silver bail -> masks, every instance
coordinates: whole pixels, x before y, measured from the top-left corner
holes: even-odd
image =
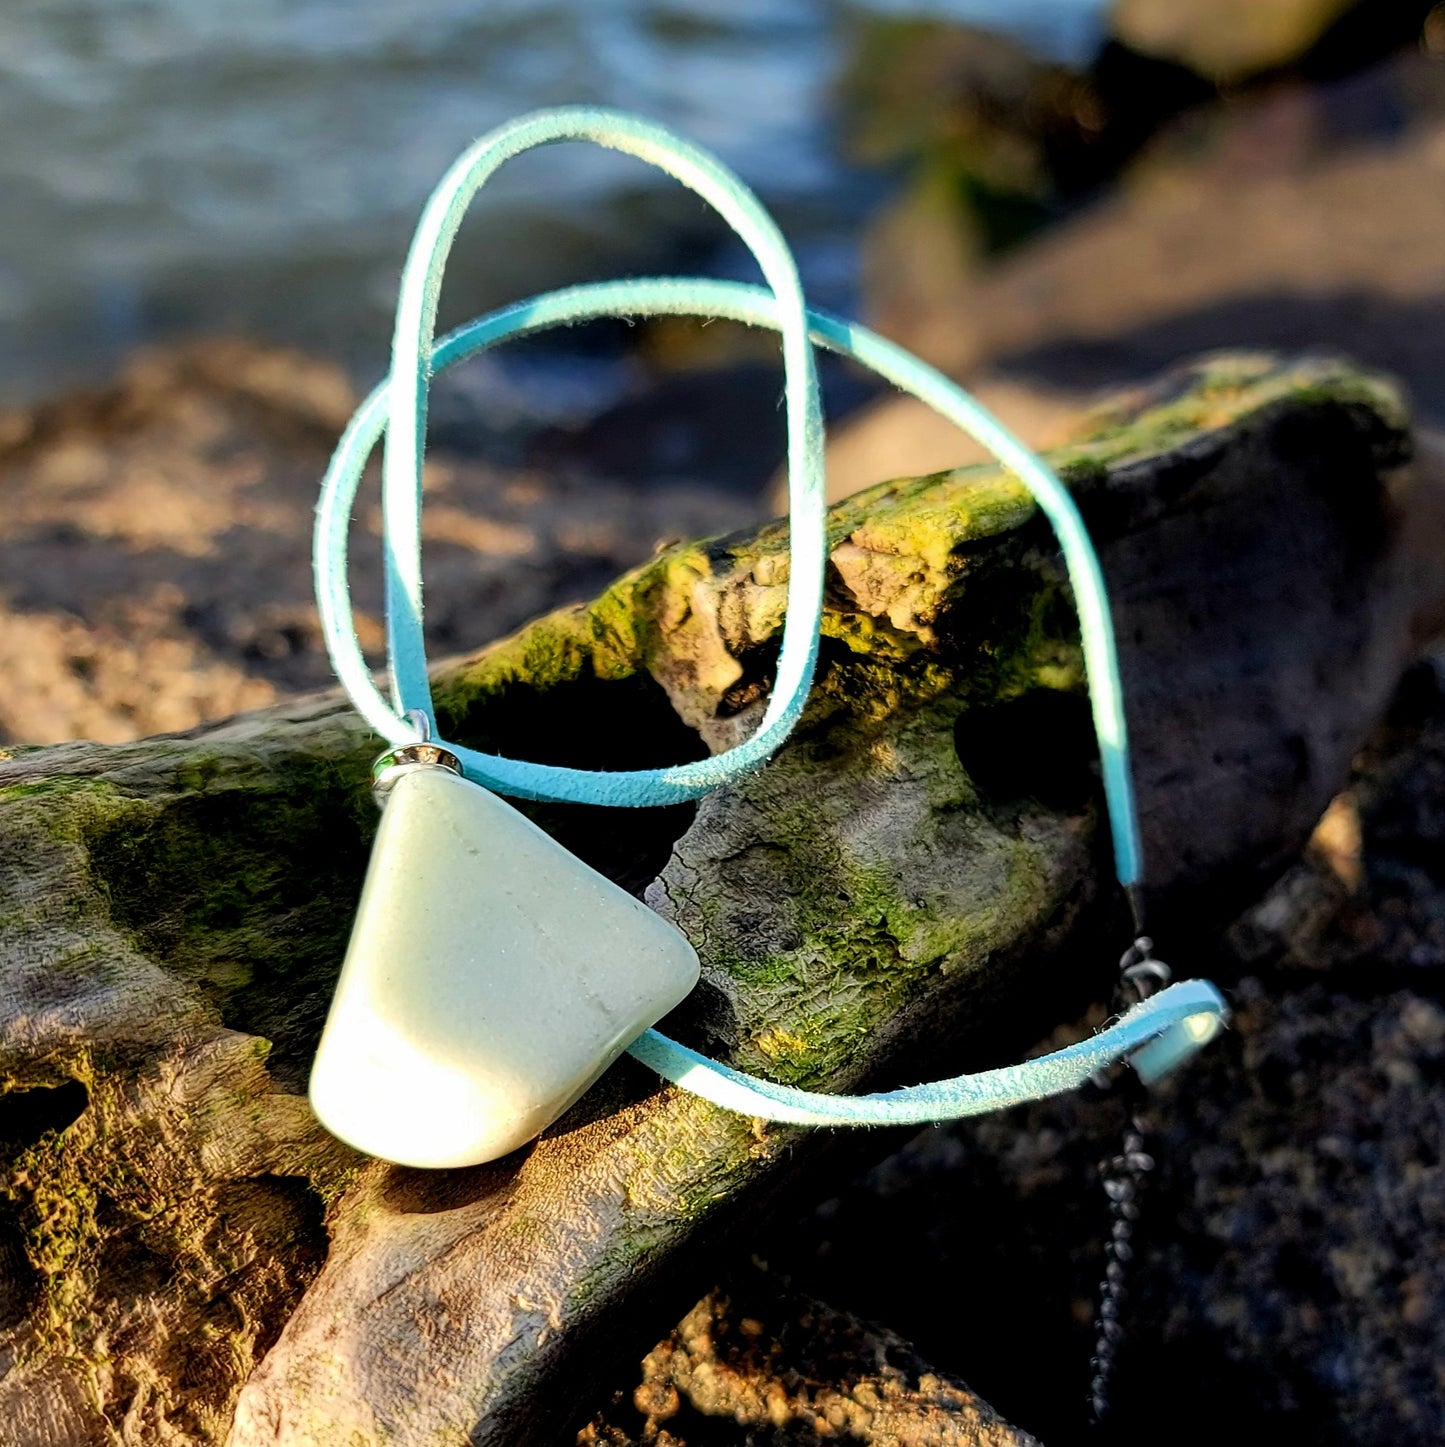
[[[395,746],[379,755],[372,765],[372,789],[379,806],[384,805],[387,794],[397,781],[406,774],[425,768],[440,768],[461,776],[463,772],[460,760],[453,752],[431,741],[431,729],[428,715],[420,709],[412,709],[405,714],[419,735],[415,743]]]

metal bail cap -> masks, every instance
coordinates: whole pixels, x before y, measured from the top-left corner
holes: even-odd
[[[407,716],[421,737],[414,743],[396,746],[380,754],[372,764],[372,788],[378,804],[383,804],[392,786],[403,776],[419,769],[440,768],[460,776],[464,773],[460,761],[454,753],[431,740],[430,720],[421,709],[408,710]]]

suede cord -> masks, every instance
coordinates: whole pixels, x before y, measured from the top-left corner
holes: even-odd
[[[816,344],[857,361],[934,408],[987,448],[1031,493],[1058,536],[1078,610],[1116,868],[1126,890],[1139,883],[1142,866],[1122,689],[1108,600],[1097,556],[1072,497],[1046,464],[964,390],[921,360],[856,323],[807,308],[793,258],[779,230],[750,190],[717,160],[650,121],[603,108],[567,107],[525,115],[479,139],[452,165],[425,206],[402,275],[389,377],[363,402],[344,431],[325,475],[316,516],[313,559],[322,630],[336,675],[364,719],[393,746],[417,742],[420,733],[408,712],[421,711],[436,736],[423,633],[420,513],[428,391],[435,374],[504,340],[599,317],[681,315],[727,319],[780,332],[785,376],[790,523],[787,607],[774,685],[759,727],[747,741],[707,759],[645,771],[587,771],[509,759],[445,742],[470,780],[501,793],[526,799],[642,808],[696,798],[760,765],[784,743],[803,710],[816,666],[827,550],[822,412],[813,349]],[[438,297],[451,244],[474,195],[504,161],[531,148],[583,139],[648,160],[705,198],[743,238],[759,263],[768,288],[688,277],[641,278],[565,288],[505,307],[435,340]],[[1127,1057],[1145,1079],[1158,1078],[1202,1046],[1228,1014],[1214,986],[1196,979],[1167,987],[1088,1040],[1023,1064],[875,1095],[836,1096],[791,1089],[731,1070],[650,1029],[629,1049],[666,1078],[729,1109],[773,1120],[820,1125],[904,1124],[953,1118],[1069,1091],[1111,1062]],[[377,688],[357,640],[349,592],[347,532],[365,464],[383,438],[383,523],[390,700]]]

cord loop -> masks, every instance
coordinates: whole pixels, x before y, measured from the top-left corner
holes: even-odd
[[[449,170],[425,207],[402,275],[390,375],[361,405],[344,431],[326,473],[317,509],[313,558],[322,631],[337,677],[364,718],[393,745],[431,744],[454,758],[467,778],[515,798],[621,806],[652,806],[697,798],[760,764],[783,743],[802,712],[816,665],[826,560],[822,415],[813,349],[818,344],[869,368],[948,418],[983,445],[1028,488],[1058,537],[1075,595],[1118,878],[1128,890],[1141,878],[1140,846],[1114,632],[1099,563],[1075,503],[1054,473],[963,389],[914,356],[857,324],[806,307],[794,260],[780,232],[752,192],[719,161],[649,121],[602,108],[569,107],[526,115],[476,141]],[[736,747],[704,760],[649,770],[587,771],[503,758],[432,737],[435,733],[424,643],[420,554],[421,477],[428,391],[433,375],[506,339],[600,317],[663,315],[728,319],[780,332],[785,371],[790,519],[788,601],[774,686],[758,731]],[[578,138],[639,157],[673,175],[708,201],[749,245],[769,287],[682,277],[635,279],[560,289],[493,312],[435,341],[435,319],[446,258],[470,201],[502,163],[530,148]],[[1070,1089],[1109,1063],[1128,1055],[1161,1074],[1209,1038],[1225,1011],[1223,999],[1206,981],[1190,981],[1160,990],[1091,1040],[1025,1064],[875,1096],[841,1097],[797,1091],[740,1074],[649,1030],[630,1049],[667,1078],[732,1109],[767,1118],[816,1124],[916,1123],[969,1114]],[[347,575],[347,529],[365,463],[384,435],[383,515],[390,701],[377,690],[356,635]]]

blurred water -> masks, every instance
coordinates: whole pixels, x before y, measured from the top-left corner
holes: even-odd
[[[539,105],[584,101],[630,106],[661,119],[721,153],[779,212],[819,298],[846,304],[854,270],[850,232],[868,202],[867,186],[845,172],[832,151],[828,97],[850,25],[870,13],[935,14],[999,24],[1058,57],[1083,56],[1097,42],[1100,0],[431,0],[3,0],[0,32],[0,399],[17,400],[105,370],[134,343],[174,332],[238,331],[296,341],[379,371],[398,266],[424,193],[468,139],[508,116]],[[691,198],[627,158],[566,146],[514,163],[489,186],[482,214],[468,219],[444,308],[452,319],[526,291],[605,272],[666,263],[688,247],[703,255],[722,233]]]

